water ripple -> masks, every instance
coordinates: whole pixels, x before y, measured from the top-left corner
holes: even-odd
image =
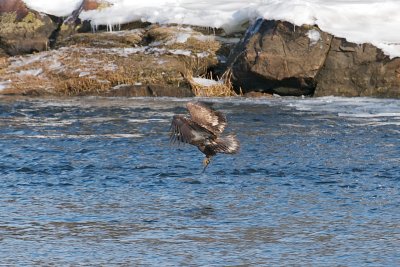
[[[236,132],[242,144],[240,154],[236,156],[217,155],[203,174],[201,162],[204,156],[193,146],[169,146],[168,131],[172,114],[187,113],[184,104],[189,99],[159,98],[80,98],[52,99],[4,98],[0,99],[0,180],[0,242],[1,264],[12,266],[94,266],[297,266],[392,266],[398,263],[400,172],[399,118],[400,100],[331,98],[303,99],[293,98],[251,99],[206,99],[228,115],[229,130]]]

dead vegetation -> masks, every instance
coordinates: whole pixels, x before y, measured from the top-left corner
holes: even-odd
[[[80,33],[74,34],[63,39],[57,42],[57,47],[79,46],[86,47],[98,48],[129,47],[134,47],[139,45],[142,40],[144,30],[137,30],[125,31],[122,35],[118,32],[100,32],[95,34],[91,33]]]
[[[238,95],[235,91],[231,82],[231,78],[232,72],[228,71],[223,74],[223,76],[213,82],[209,85],[201,84],[195,81],[192,75],[188,74],[186,76],[187,81],[188,81],[195,96],[202,97],[226,97],[243,95],[241,91]],[[211,73],[208,76],[202,77],[211,81],[214,81]]]
[[[60,43],[58,49],[10,59],[10,64],[0,71],[4,74],[2,79],[11,81],[9,88],[2,91],[3,94],[29,94],[33,92],[39,94],[66,95],[70,96],[81,95],[103,95],[119,85],[128,86],[132,85],[137,86],[155,85],[159,87],[178,88],[185,88],[199,96],[237,96],[231,84],[230,71],[223,75],[215,85],[206,87],[195,83],[192,78],[203,76],[212,79],[212,74],[206,74],[210,68],[218,63],[216,54],[221,45],[211,38],[204,38],[200,40],[194,36],[192,31],[175,27],[170,28],[160,27],[153,27],[145,34],[143,29],[123,32],[87,34],[76,34]],[[178,40],[180,33],[184,35],[183,39]]]
[[[193,31],[191,28],[187,28],[181,27],[175,26],[177,27],[151,27],[147,33],[146,38],[147,42],[156,46],[161,45],[169,49],[178,50],[190,50],[193,54],[200,53],[207,53],[210,55],[215,55],[217,51],[221,48],[221,44],[217,41],[211,36],[205,36],[198,32]]]
[[[22,61],[16,61],[7,68],[0,70],[5,74],[2,78],[12,81],[10,88],[2,93],[24,94],[29,91],[42,92],[46,94],[74,96],[72,95],[95,95],[102,94],[114,87],[118,85],[153,84],[178,87],[186,82],[180,73],[183,71],[183,57],[164,55],[124,54],[122,49],[117,51],[122,53],[115,53],[105,50],[88,49],[80,47],[70,47],[57,52],[51,51],[43,52],[27,58]]]

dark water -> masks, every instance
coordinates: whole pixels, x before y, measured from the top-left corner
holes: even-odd
[[[400,266],[400,100],[353,99],[339,98],[249,100],[214,100],[214,107],[227,113],[230,124],[227,130],[237,132],[242,145],[239,156],[217,156],[205,173],[201,175],[203,155],[192,146],[169,146],[168,129],[173,114],[186,112],[184,105],[187,100],[167,99],[108,99],[94,98],[49,100],[0,98],[0,202],[0,257],[2,265],[31,266],[100,266],[294,266]]]

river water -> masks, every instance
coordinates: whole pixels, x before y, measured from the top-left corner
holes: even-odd
[[[400,266],[400,100],[359,98],[337,98],[209,99],[216,109],[226,112],[229,124],[226,132],[236,132],[241,142],[241,152],[235,156],[217,155],[205,172],[201,174],[203,155],[191,145],[173,146],[169,144],[168,130],[173,114],[186,114],[185,103],[190,99],[156,98],[84,98],[46,99],[1,97],[0,102],[0,257],[2,266],[219,266]]]

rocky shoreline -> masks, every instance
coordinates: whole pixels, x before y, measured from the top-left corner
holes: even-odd
[[[93,32],[89,22],[79,21],[76,17],[60,18],[29,10],[20,0],[0,2],[0,90],[1,95],[28,95],[33,96],[56,95],[147,96],[165,96],[186,97],[195,95],[212,96],[242,95],[249,96],[262,96],[274,94],[296,96],[343,96],[400,97],[400,58],[391,59],[379,49],[370,44],[355,44],[322,31],[315,25],[304,25],[299,27],[285,21],[259,20],[249,25],[247,31],[229,34],[217,29],[208,29],[177,25],[161,25],[137,22],[123,25],[113,31],[105,27]],[[89,9],[101,8],[95,1],[85,1],[82,8]],[[215,83],[193,83],[201,80],[215,80]]]

